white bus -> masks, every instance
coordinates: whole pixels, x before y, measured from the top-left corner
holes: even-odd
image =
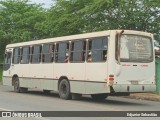
[[[28,88],[37,88],[41,89],[45,92],[55,91],[59,93],[60,98],[65,99],[71,99],[73,95],[80,96],[83,94],[90,94],[93,99],[104,99],[110,95],[119,95],[119,93],[144,92],[152,92],[156,90],[155,71],[155,60],[153,38],[153,34],[144,32],[129,30],[109,30],[107,31],[95,32],[54,38],[11,44],[6,46],[4,67],[3,74],[3,84],[5,85],[14,86],[14,91],[19,92],[27,92]]]

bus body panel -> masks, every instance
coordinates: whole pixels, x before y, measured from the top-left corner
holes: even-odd
[[[137,84],[154,84],[152,83],[156,81],[154,80],[155,76],[154,71],[155,65],[152,63],[122,63],[121,67],[121,71],[119,76],[117,76],[115,82],[117,82],[117,84],[131,84],[133,83],[134,85],[134,81],[136,82],[137,80]]]
[[[93,81],[98,82],[96,81],[102,82],[106,82],[107,84],[107,79],[108,75],[107,70],[108,66],[107,68],[107,62],[103,63],[90,63],[86,64],[86,72],[87,70],[86,75],[86,81],[90,81],[95,82]]]
[[[142,63],[122,63],[121,67],[121,71],[119,76],[115,76],[115,79],[113,87],[116,93],[117,92],[151,92],[156,91],[155,77],[154,70],[154,63],[150,63],[146,64]]]
[[[20,86],[26,88],[32,88],[30,89],[35,88],[46,90],[51,90],[56,91],[59,89],[57,87],[58,81],[53,79],[39,78],[38,79],[32,78],[19,78],[20,82]]]

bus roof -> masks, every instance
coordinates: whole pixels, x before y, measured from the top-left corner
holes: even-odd
[[[6,48],[11,48],[15,47],[34,45],[38,44],[51,43],[63,41],[69,41],[74,39],[74,40],[78,39],[76,40],[81,39],[85,39],[93,37],[107,36],[111,34],[109,33],[112,31],[119,31],[121,30],[106,30],[108,31],[103,31],[97,32],[87,33],[74,35],[66,36],[51,38],[44,39],[38,40],[36,40],[25,42],[16,43],[7,45]],[[124,30],[124,34],[125,32],[129,32],[133,34],[144,35],[144,34],[148,36],[151,36],[151,33],[148,33],[140,31],[126,30]]]

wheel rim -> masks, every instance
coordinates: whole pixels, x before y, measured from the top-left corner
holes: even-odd
[[[15,81],[14,86],[14,87],[16,91],[19,87],[19,85],[18,81]]]
[[[67,86],[64,84],[62,84],[61,87],[61,91],[63,95],[66,95],[67,91]]]

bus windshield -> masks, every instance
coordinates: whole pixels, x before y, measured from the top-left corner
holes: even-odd
[[[149,62],[153,61],[153,54],[152,43],[151,38],[143,36],[137,35],[122,35],[120,41],[120,54],[121,62]]]

